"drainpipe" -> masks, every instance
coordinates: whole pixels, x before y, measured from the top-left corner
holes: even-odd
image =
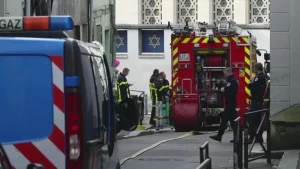
[[[94,29],[94,18],[93,14],[94,0],[90,0],[90,3],[89,10],[90,8],[89,13],[89,42],[92,42],[94,38],[93,37],[94,34],[93,29],[94,31],[93,27]]]
[[[93,30],[92,26],[93,27],[92,23],[93,25],[93,0],[87,0],[88,5],[87,18],[87,40],[88,42],[92,42]]]
[[[30,16],[31,14],[31,0],[26,0],[25,3],[25,13],[26,11],[25,15],[27,16]]]
[[[111,66],[113,69],[117,66],[115,64],[116,58],[116,37],[117,33],[116,22],[116,15],[115,8],[116,0],[111,0],[110,6],[110,10],[111,14],[110,13],[111,29],[112,30],[111,37],[111,58],[112,56],[111,61]]]

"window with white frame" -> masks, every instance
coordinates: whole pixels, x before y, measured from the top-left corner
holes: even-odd
[[[198,19],[198,0],[177,0],[177,22],[180,23],[185,23],[186,21],[194,23],[196,23]]]
[[[234,20],[234,0],[213,0],[213,3],[214,21],[225,21]]]
[[[250,23],[260,23],[264,24],[266,23],[270,23],[270,0],[249,0],[250,6],[249,5],[250,11]]]
[[[141,32],[142,38],[141,49],[142,53],[164,53],[164,30],[142,30]]]
[[[162,0],[142,0],[142,24],[162,24]]]

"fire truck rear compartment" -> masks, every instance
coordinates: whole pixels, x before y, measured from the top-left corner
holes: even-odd
[[[233,74],[237,79],[239,83],[238,99],[237,104],[237,110],[242,119],[249,106],[251,95],[249,88],[250,78],[254,75],[252,71],[253,65],[257,62],[256,55],[256,38],[249,32],[244,34],[242,29],[238,27],[234,21],[216,21],[211,29],[212,33],[208,31],[208,24],[204,22],[199,22],[198,25],[186,23],[184,24],[174,24],[168,23],[168,28],[172,29],[173,33],[171,37],[172,59],[172,113],[175,128],[182,128],[187,127],[183,125],[191,126],[195,125],[195,115],[199,116],[196,121],[200,127],[212,125],[215,126],[220,124],[220,114],[224,109],[224,98],[220,89],[226,85],[225,79],[223,76],[223,69],[230,66],[233,70]],[[192,107],[197,106],[199,107],[194,109],[184,107]],[[190,101],[192,98],[198,101]],[[189,109],[188,113],[185,112]],[[182,100],[184,97],[185,101]]]
[[[225,87],[226,83],[226,79],[224,77],[223,73],[223,69],[229,66],[228,64],[230,58],[228,57],[229,53],[228,49],[223,49],[203,49],[194,51],[195,63],[195,84],[196,90],[199,94],[199,117],[198,122],[200,126],[215,126],[220,124],[220,114],[224,108],[224,98],[220,88]]]

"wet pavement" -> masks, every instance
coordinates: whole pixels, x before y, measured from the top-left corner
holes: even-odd
[[[233,144],[229,142],[232,138],[232,132],[226,132],[221,143],[209,139],[209,134],[195,135],[171,141],[165,142],[161,144],[152,145],[166,139],[176,138],[185,134],[187,134],[178,132],[170,131],[146,136],[137,137],[119,141],[120,157],[121,162],[125,162],[122,165],[122,169],[165,169],[169,168],[174,169],[196,169],[200,162],[199,153],[199,147],[207,141],[209,141],[209,153],[212,160],[212,169],[233,169]],[[267,165],[266,159],[262,159],[249,163],[249,168],[266,169],[271,169],[274,165],[278,165],[279,160],[272,160],[273,165]],[[135,158],[124,161],[127,157],[132,156],[135,153]],[[260,148],[254,148],[254,151],[258,150]],[[142,150],[148,147],[147,151]]]

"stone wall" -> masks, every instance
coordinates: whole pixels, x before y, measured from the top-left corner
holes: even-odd
[[[272,127],[272,143],[275,148],[285,149],[286,148],[291,148],[290,139],[299,143],[300,139],[294,134],[299,131],[299,127],[289,120],[291,118],[287,111],[291,111],[292,113],[299,114],[298,109],[289,108],[294,105],[300,103],[300,92],[299,88],[300,84],[300,75],[299,71],[300,59],[299,41],[300,37],[299,30],[300,32],[300,23],[298,20],[300,12],[298,8],[300,4],[300,0],[290,0],[286,1],[278,0],[271,0],[271,27],[270,32],[271,40],[270,42],[271,54],[271,115],[276,115]],[[293,121],[300,122],[300,116],[293,117]],[[281,111],[288,108],[290,109],[285,111]],[[286,136],[292,136],[289,138]]]
[[[273,115],[284,109],[288,108],[292,105],[300,103],[300,91],[298,86],[300,85],[300,78],[299,69],[300,61],[299,40],[300,36],[299,32],[300,28],[300,22],[297,20],[300,13],[296,5],[300,5],[300,1],[294,0],[287,1],[275,0],[271,0],[271,40],[270,44],[271,50],[271,84],[271,115]]]
[[[88,22],[88,1],[86,0],[54,0],[52,15],[69,15],[73,18],[75,25],[80,25],[89,23]]]

